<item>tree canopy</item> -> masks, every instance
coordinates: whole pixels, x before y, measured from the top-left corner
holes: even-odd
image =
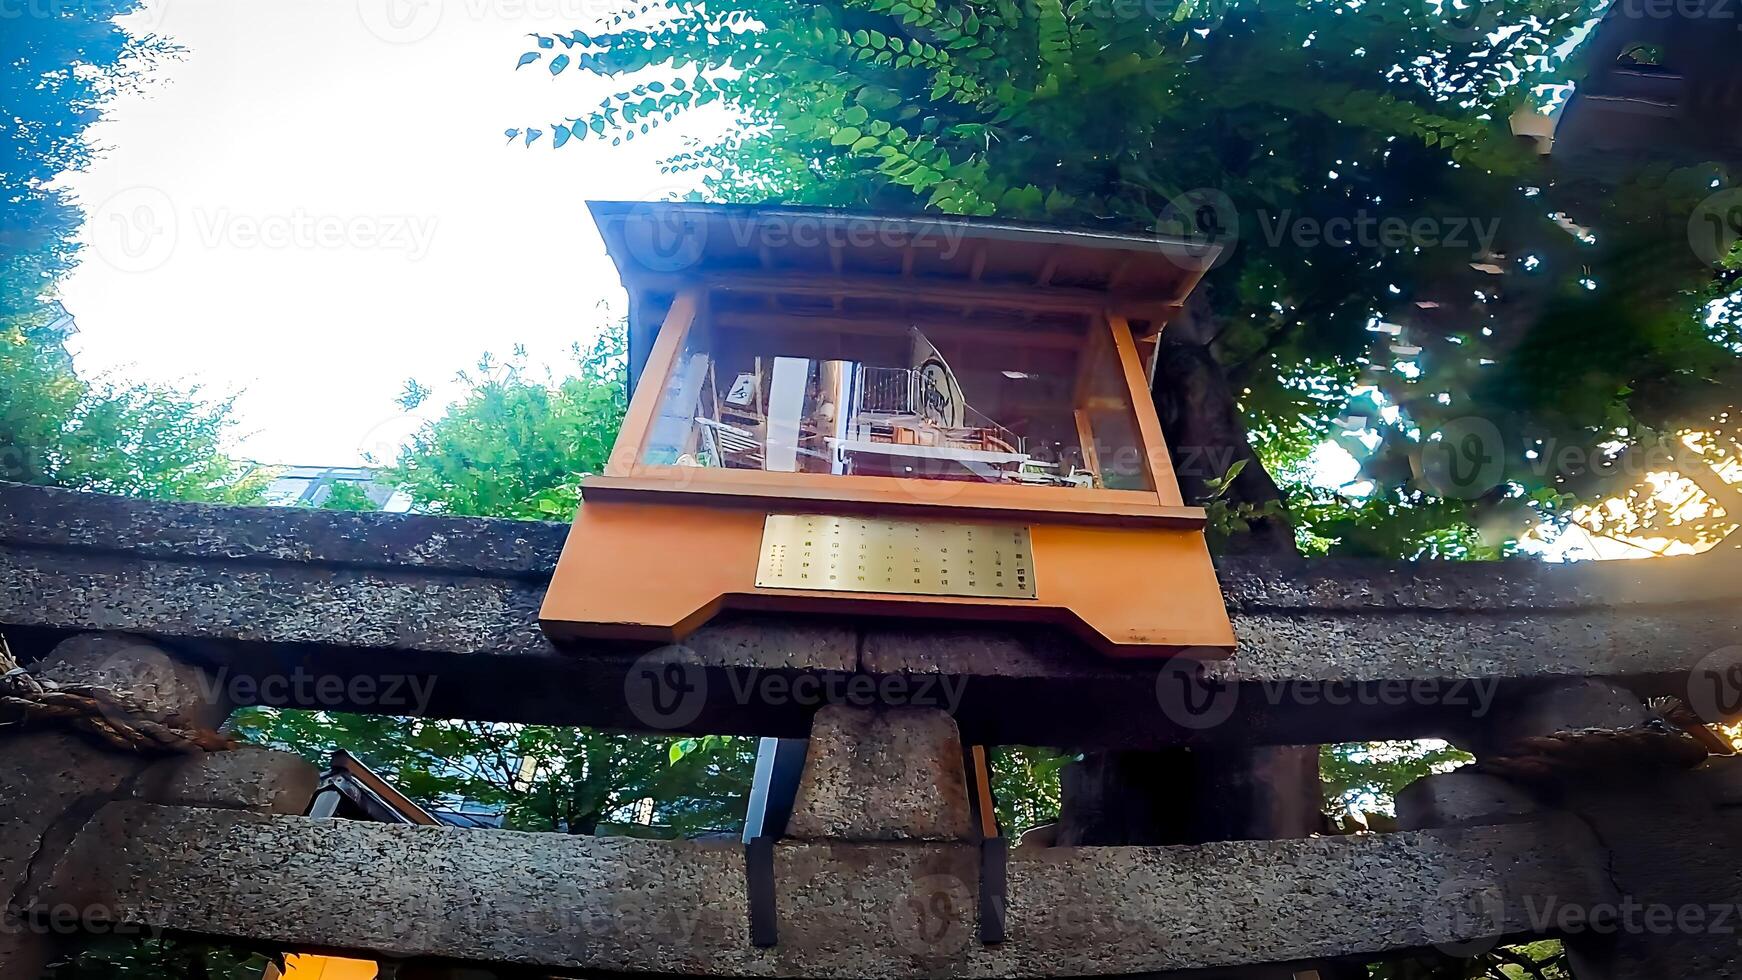
[[[627,402],[625,333],[606,328],[589,347],[573,347],[574,374],[563,379],[539,378],[528,369],[523,349],[505,363],[484,355],[473,370],[459,372],[467,393],[435,421],[418,429],[396,460],[379,460],[380,464],[394,464],[382,478],[407,490],[420,508],[444,514],[554,520],[569,520],[579,502],[581,477],[600,470],[614,442]],[[400,405],[409,410],[421,404],[430,389],[409,381]]]
[[[84,216],[69,192],[53,182],[63,173],[84,169],[93,152],[85,134],[106,101],[118,92],[143,82],[156,60],[174,53],[174,48],[159,37],[130,35],[114,21],[138,8],[142,0],[83,0],[77,3],[32,3],[9,12],[0,39],[0,63],[8,68],[0,80],[0,106],[5,106],[5,152],[0,158],[0,324],[40,312],[42,298],[77,259],[76,234]]]
[[[1039,0],[851,0],[800,6],[767,0],[681,1],[623,12],[601,32],[540,35],[519,64],[623,76],[626,87],[588,115],[509,131],[527,143],[633,139],[690,108],[725,101],[741,122],[723,141],[674,155],[670,169],[698,173],[713,198],[994,215],[1202,237],[1230,247],[1185,315],[1169,326],[1156,396],[1174,448],[1226,447],[1246,461],[1225,495],[1253,545],[1362,554],[1492,557],[1512,552],[1526,529],[1581,522],[1606,531],[1605,501],[1633,495],[1621,533],[1680,536],[1704,546],[1730,532],[1716,501],[1737,499],[1717,472],[1734,465],[1734,428],[1725,433],[1742,347],[1732,319],[1709,312],[1735,289],[1735,254],[1719,256],[1720,272],[1688,246],[1688,221],[1710,196],[1732,186],[1728,163],[1670,154],[1593,169],[1562,165],[1511,134],[1508,121],[1573,72],[1564,54],[1601,5],[1581,0],[1449,4],[1420,0],[1355,5],[1323,0]],[[1654,453],[1715,495],[1701,522],[1654,510],[1645,475]],[[1360,479],[1342,489],[1318,485],[1313,457],[1333,443],[1360,463]],[[1209,499],[1226,473],[1182,473],[1188,494]]]
[[[0,479],[147,498],[238,503],[256,503],[270,475],[229,458],[224,445],[231,424],[231,400],[207,401],[198,390],[186,391],[146,383],[82,379],[59,344],[16,327],[0,326]]]

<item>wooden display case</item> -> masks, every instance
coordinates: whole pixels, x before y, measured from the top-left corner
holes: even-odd
[[[723,608],[1063,624],[1111,654],[1217,657],[1231,653],[1234,639],[1203,535],[1204,511],[1183,504],[1149,390],[1158,335],[1214,256],[1187,243],[965,220],[903,219],[814,210],[610,203],[591,205],[630,296],[631,403],[606,471],[583,481],[583,501],[542,610],[543,628],[558,641],[582,636],[675,641]]]

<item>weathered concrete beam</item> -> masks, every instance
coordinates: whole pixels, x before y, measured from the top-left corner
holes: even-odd
[[[762,950],[749,944],[743,851],[731,845],[397,826],[122,803],[105,807],[61,864],[39,902],[108,910],[119,922],[279,945],[570,969],[752,977],[1025,977],[1110,975],[1376,954],[1531,933],[1534,901],[1584,909],[1615,901],[1599,865],[1597,841],[1578,822],[1549,817],[1534,823],[1361,837],[1158,848],[1056,848],[1013,854],[1008,869],[1008,938],[1002,945],[982,946],[975,936],[977,850],[971,844],[784,844],[774,856],[780,945]]]
[[[1275,745],[1458,735],[1552,680],[1602,679],[1642,693],[1687,693],[1689,672],[1712,652],[1742,643],[1742,553],[1598,566],[1498,563],[1272,562],[1225,558],[1218,569],[1242,645],[1234,658],[1208,667],[1211,684],[1181,705],[1186,680],[1147,663],[1104,660],[1060,631],[724,616],[688,640],[679,656],[683,687],[653,700],[681,710],[648,710],[642,648],[613,643],[556,651],[536,628],[537,607],[566,530],[561,524],[167,504],[0,484],[0,622],[20,636],[100,629],[156,636],[222,671],[240,701],[403,714],[718,733],[803,736],[816,706],[853,700],[949,709],[969,741],[1139,748],[1220,741]]]
[[[0,737],[0,976],[36,978],[90,910],[81,906],[52,905],[29,920],[18,917],[26,895],[47,882],[57,862],[104,804],[130,799],[301,814],[314,790],[314,768],[294,756],[255,747],[214,753],[162,756],[119,750],[87,734],[46,726]],[[229,711],[198,668],[179,662],[157,648],[122,637],[87,635],[66,639],[37,668],[42,679],[68,684],[96,684],[125,689],[151,707],[176,714],[193,725],[216,725]]]

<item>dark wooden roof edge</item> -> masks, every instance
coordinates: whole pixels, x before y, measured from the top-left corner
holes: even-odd
[[[370,795],[379,803],[402,818],[405,823],[428,826],[442,825],[441,821],[405,795],[385,779],[344,749],[338,749],[332,753],[329,771],[322,777],[323,788],[333,788],[352,797],[353,801],[368,810],[374,810],[353,794],[359,790]]]
[[[1109,295],[1115,293],[1114,279],[1160,270],[1174,287],[1172,300],[1181,302],[1221,255],[1221,245],[1156,234],[1138,234],[970,216],[939,214],[886,214],[830,208],[679,202],[589,201],[588,206],[625,286],[668,289],[674,268],[644,268],[623,244],[624,229],[635,221],[647,222],[664,236],[679,235],[712,222],[731,221],[741,250],[757,237],[756,227],[772,228],[780,223],[817,222],[820,227],[844,231],[873,228],[880,233],[877,246],[888,246],[895,239],[948,241],[953,253],[962,244],[994,242],[1041,247],[1104,264]],[[712,244],[705,237],[696,256],[681,271],[693,275],[707,265],[705,257]],[[979,272],[971,267],[955,275],[930,275],[930,282],[973,281]],[[790,248],[803,252],[816,251],[815,246],[793,241]]]
[[[801,218],[826,221],[871,223],[899,232],[921,233],[941,229],[965,229],[967,238],[1067,245],[1128,251],[1206,255],[1205,264],[1212,264],[1219,253],[1219,246],[1194,243],[1177,237],[1116,232],[1086,227],[942,213],[882,213],[823,207],[756,204],[590,200],[586,205],[596,221],[629,216],[640,210],[651,216],[662,211],[690,211],[698,214],[739,215],[749,218]]]

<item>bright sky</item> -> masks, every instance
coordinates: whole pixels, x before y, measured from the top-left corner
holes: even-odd
[[[656,199],[690,189],[689,181],[660,173],[656,161],[680,149],[683,135],[711,136],[725,127],[724,114],[698,115],[621,146],[590,140],[552,150],[547,123],[584,114],[623,83],[572,72],[553,79],[541,64],[513,71],[534,30],[590,29],[617,3],[606,0],[147,0],[154,6],[126,22],[170,36],[188,50],[140,95],[121,100],[92,134],[105,153],[89,172],[68,178],[89,212],[83,266],[63,285],[62,298],[82,328],[74,346],[80,369],[238,393],[239,454],[266,462],[345,465],[394,446],[417,425],[393,404],[407,377],[438,386],[435,409],[454,393],[451,377],[487,350],[502,354],[524,342],[537,362],[563,368],[569,343],[587,339],[622,303],[621,289],[583,205],[587,199]],[[531,122],[548,131],[535,148],[504,144],[503,130]]]

